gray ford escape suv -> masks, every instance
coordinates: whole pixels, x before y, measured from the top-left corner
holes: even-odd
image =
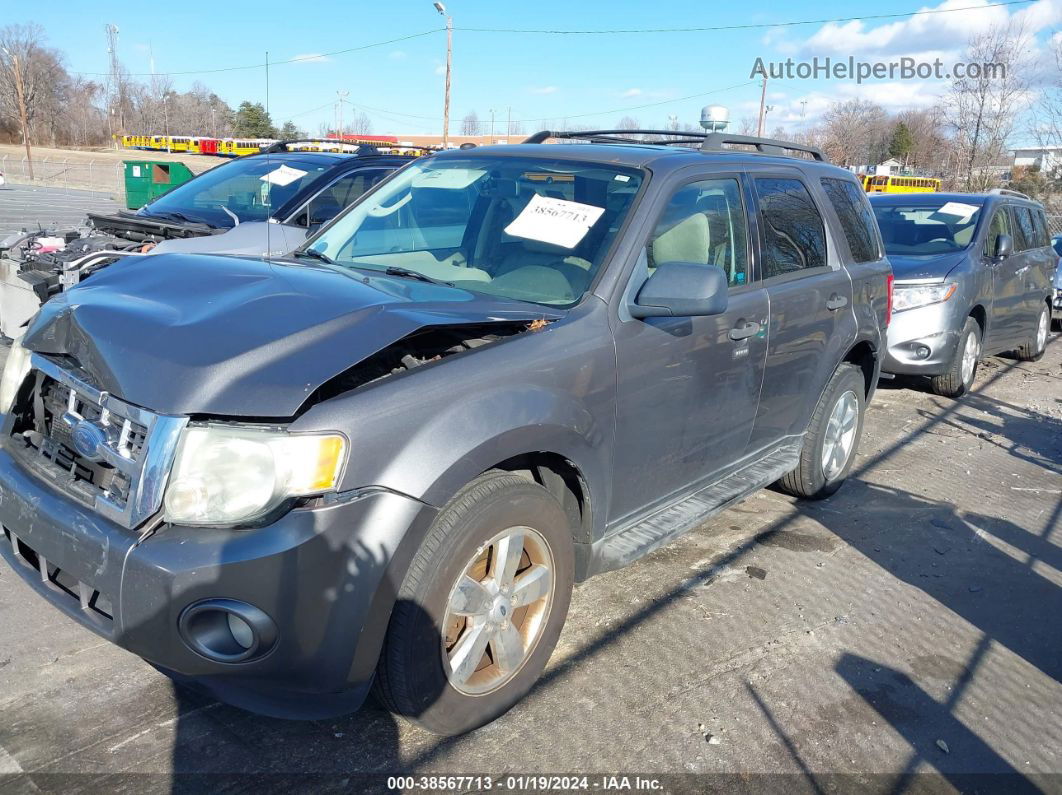
[[[121,262],[48,302],[12,350],[0,386],[0,554],[38,593],[69,615],[169,674],[246,708],[281,715],[328,715],[358,708],[372,685],[387,707],[438,733],[462,733],[504,713],[529,690],[547,663],[565,619],[573,583],[635,560],[771,482],[799,497],[824,498],[839,488],[855,457],[864,409],[878,377],[889,308],[891,274],[867,200],[854,176],[795,144],[712,134],[644,144],[619,133],[579,133],[590,143],[543,143],[564,134],[537,133],[524,145],[445,152],[413,162],[380,184],[285,260],[167,254]]]

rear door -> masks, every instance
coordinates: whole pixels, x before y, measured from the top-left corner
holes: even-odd
[[[744,456],[756,414],[766,348],[767,300],[765,289],[752,278],[748,217],[749,199],[739,174],[707,174],[700,170],[693,175],[678,178],[650,211],[656,220],[643,242],[627,294],[632,298],[656,265],[670,260],[722,266],[729,278],[728,309],[724,314],[706,317],[662,317],[635,319],[621,311],[614,332],[618,364],[616,448],[614,455],[614,488],[610,516],[619,521],[717,476]]]
[[[759,272],[770,303],[767,353],[759,409],[749,446],[751,451],[772,445],[786,436],[803,433],[821,393],[854,334],[851,278],[827,243],[826,225],[820,207],[821,189],[809,187],[810,182],[796,169],[773,169],[753,172],[757,205]]]

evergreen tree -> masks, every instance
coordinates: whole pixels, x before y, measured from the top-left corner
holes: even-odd
[[[240,104],[235,114],[233,124],[234,133],[235,137],[258,138],[277,138],[277,131],[264,107],[261,103],[252,103],[245,101]]]

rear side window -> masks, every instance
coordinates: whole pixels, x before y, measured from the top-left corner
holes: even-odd
[[[1037,234],[1031,211],[1028,207],[1012,207],[1016,219],[1018,235],[1017,234],[1016,249],[1022,251],[1037,247]]]
[[[758,195],[764,242],[763,260],[764,270],[763,279],[826,265],[826,242],[823,221],[805,185],[800,180],[777,178],[757,178],[755,182]]]
[[[1047,228],[1045,213],[1041,208],[1034,212],[1034,220],[1036,225],[1038,236],[1038,246],[1045,247],[1051,245],[1050,237]]]
[[[854,264],[880,260],[880,252],[876,230],[877,224],[863,190],[855,183],[844,179],[824,178],[820,181],[832,205],[838,216],[850,250]]]

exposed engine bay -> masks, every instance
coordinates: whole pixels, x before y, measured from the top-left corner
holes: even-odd
[[[15,337],[25,323],[47,299],[125,256],[148,253],[160,241],[205,236],[221,231],[203,224],[178,223],[121,213],[112,215],[90,214],[86,225],[61,230],[41,229],[16,233],[0,240],[0,332],[7,337]]]

